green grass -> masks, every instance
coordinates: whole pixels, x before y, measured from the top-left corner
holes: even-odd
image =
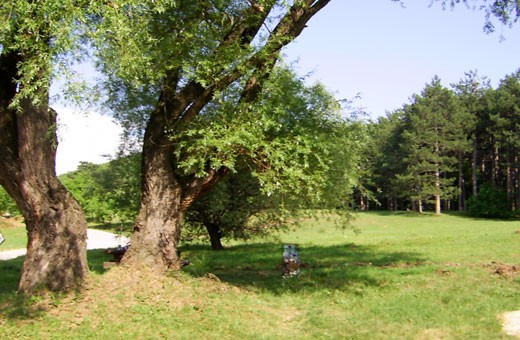
[[[520,265],[520,227],[520,221],[477,220],[456,215],[424,216],[408,213],[360,213],[354,223],[362,232],[358,234],[337,228],[327,220],[307,221],[300,229],[279,235],[278,239],[256,240],[246,243],[229,243],[227,251],[213,252],[207,246],[195,245],[183,247],[183,256],[193,263],[182,272],[166,278],[156,277],[149,273],[130,273],[117,268],[104,272],[101,264],[108,259],[102,251],[88,251],[92,282],[87,290],[75,296],[55,299],[44,311],[35,310],[35,301],[22,301],[14,294],[22,260],[0,262],[0,326],[6,338],[132,338],[155,339],[165,338],[184,339],[274,339],[290,337],[309,339],[506,339],[497,316],[502,312],[520,309],[520,273],[512,269]],[[283,243],[299,243],[304,267],[299,278],[282,279],[280,265]]]
[[[1,232],[6,240],[0,246],[0,251],[24,248],[27,248],[27,232],[23,224],[20,219],[8,219],[10,220],[0,219],[0,234]],[[107,223],[105,224],[91,224],[89,227],[126,236],[130,236],[131,227],[131,223]]]
[[[27,245],[27,232],[23,226],[22,222],[18,219],[13,218],[11,219],[6,219],[0,218],[0,232],[4,236],[5,240],[0,246],[0,251],[16,249],[25,248]]]

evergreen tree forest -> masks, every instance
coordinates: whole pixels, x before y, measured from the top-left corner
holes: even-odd
[[[494,89],[487,78],[480,76],[475,70],[467,73],[459,82],[446,87],[437,76],[418,94],[413,95],[409,103],[370,124],[369,132],[371,142],[365,154],[363,190],[359,190],[356,199],[358,209],[370,209],[432,211],[438,214],[442,211],[467,211],[474,216],[503,218],[518,214],[520,203],[520,71],[506,75]]]

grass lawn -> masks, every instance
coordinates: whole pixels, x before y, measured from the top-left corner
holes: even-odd
[[[15,249],[24,248],[27,246],[27,232],[21,218],[10,218],[8,219],[0,217],[0,232],[4,236],[5,240],[0,246],[0,251]]]
[[[339,229],[326,220],[309,221],[300,229],[279,235],[277,239],[259,239],[244,243],[231,243],[226,251],[214,252],[207,246],[186,246],[182,255],[193,263],[180,272],[163,278],[145,270],[133,271],[114,268],[106,272],[101,267],[106,258],[102,251],[88,251],[92,274],[87,290],[70,296],[41,300],[37,298],[25,300],[15,294],[22,259],[0,262],[0,337],[8,339],[38,338],[45,339],[78,338],[115,339],[124,338],[155,339],[274,339],[290,337],[304,339],[507,339],[496,316],[507,311],[520,310],[520,244],[520,221],[477,220],[456,215],[422,216],[411,213],[360,213],[354,223],[362,233]],[[303,267],[300,277],[282,279],[280,265],[283,243],[299,243]]]

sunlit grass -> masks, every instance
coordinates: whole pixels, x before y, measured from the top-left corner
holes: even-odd
[[[56,300],[42,312],[34,315],[14,294],[21,264],[19,259],[0,263],[0,275],[7,278],[0,286],[0,327],[7,338],[95,338],[252,339],[275,339],[289,337],[308,339],[506,339],[497,316],[502,312],[520,309],[520,273],[505,270],[520,265],[520,222],[477,220],[455,215],[423,216],[407,213],[360,213],[354,223],[362,233],[337,228],[330,220],[309,220],[298,230],[281,234],[275,239],[253,240],[247,243],[229,242],[227,251],[215,252],[205,245],[184,246],[183,256],[192,262],[182,272],[163,279],[148,273],[124,271],[117,268],[104,272],[102,262],[108,259],[102,251],[88,251],[92,279],[88,290],[76,296]],[[303,267],[300,277],[283,279],[280,266],[283,243],[299,243]]]
[[[12,218],[8,219],[0,218],[0,232],[4,236],[5,240],[0,246],[0,251],[16,249],[25,248],[27,245],[27,232],[21,219],[17,218]]]

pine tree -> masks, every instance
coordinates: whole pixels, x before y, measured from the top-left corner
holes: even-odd
[[[434,77],[431,83],[427,85],[420,95],[415,95],[412,103],[405,107],[405,116],[402,149],[405,153],[406,170],[400,177],[401,181],[409,183],[411,198],[417,203],[417,210],[421,212],[423,203],[428,202],[434,203],[436,215],[441,213],[441,198],[448,200],[454,196],[457,191],[452,179],[448,174],[453,171],[457,160],[455,156],[456,152],[465,141],[465,134],[460,132],[460,127],[462,118],[460,104],[452,91],[442,86],[439,77]]]

